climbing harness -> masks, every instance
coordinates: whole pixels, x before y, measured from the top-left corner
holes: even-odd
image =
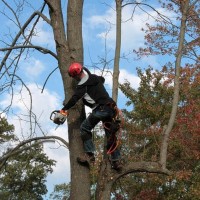
[[[121,143],[122,132],[122,128],[124,123],[121,110],[117,108],[117,106],[112,104],[108,104],[115,110],[115,115],[112,119],[111,121],[103,123],[103,127],[109,131],[111,133],[110,138],[107,139],[113,142],[112,143],[112,144],[107,151],[107,154],[110,154],[114,152]]]
[[[68,115],[68,112],[63,110],[56,110],[52,112],[50,116],[50,120],[52,120],[55,124],[59,125],[58,126],[63,124],[66,120]]]

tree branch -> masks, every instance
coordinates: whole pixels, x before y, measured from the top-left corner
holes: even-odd
[[[1,168],[4,164],[5,164],[6,160],[10,158],[10,157],[30,148],[37,144],[51,141],[51,142],[53,141],[49,139],[53,139],[61,141],[68,149],[69,147],[68,141],[67,143],[63,138],[56,136],[45,136],[43,137],[37,137],[26,140],[25,140],[20,143],[14,148],[5,153],[0,159],[0,170]],[[35,143],[28,147],[22,147],[25,145],[34,141],[38,141],[35,145]]]
[[[49,78],[58,68],[57,66],[48,76],[46,79],[42,89],[41,93],[43,93],[45,86]]]
[[[117,173],[112,177],[113,179],[113,183],[118,179],[121,177],[130,173],[142,172],[153,173],[168,175],[172,174],[171,173],[169,170],[165,169],[163,169],[161,165],[157,162],[134,162],[130,163],[126,166],[124,166],[121,173]]]
[[[121,6],[124,7],[125,7],[125,6],[133,4],[137,6],[142,5],[146,6],[150,8],[154,11],[166,22],[172,24],[170,19],[167,17],[163,15],[159,12],[153,7],[149,5],[144,3],[139,3],[136,2],[132,3],[127,3]],[[141,8],[140,9],[142,10],[148,14],[148,13]],[[167,19],[170,21],[165,20]]]
[[[40,46],[34,45],[18,45],[20,46],[15,46],[4,48],[0,48],[0,51],[12,51],[14,49],[29,48],[33,48],[45,54],[49,54],[53,56],[53,57],[57,59],[57,55],[48,49],[44,48]]]
[[[39,15],[40,16],[48,23],[48,22],[50,23],[49,19],[48,21],[47,19],[44,15],[37,11],[33,13],[25,23],[20,30],[14,39],[11,45],[10,46],[10,47],[14,47],[17,41],[21,35],[22,35],[26,28],[28,26],[35,16]],[[12,48],[8,50],[8,51],[2,60],[0,66],[0,71],[1,71],[5,63],[9,56],[12,51]]]

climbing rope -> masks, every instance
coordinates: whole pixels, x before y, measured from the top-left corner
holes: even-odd
[[[110,138],[107,140],[112,140],[112,144],[108,150],[107,149],[107,154],[111,154],[112,153],[121,145],[122,129],[122,128],[124,124],[124,120],[122,116],[122,111],[115,106],[114,108],[116,113],[114,117],[111,122],[105,122],[103,123],[103,127],[108,130],[111,134]],[[116,136],[117,135],[119,136]]]

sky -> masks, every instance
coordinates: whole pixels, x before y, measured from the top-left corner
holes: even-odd
[[[61,77],[58,70],[50,77],[43,92],[41,92],[46,79],[51,71],[57,67],[57,62],[49,56],[33,51],[30,56],[23,55],[17,74],[22,78],[31,92],[32,98],[33,111],[36,115],[41,127],[46,135],[54,135],[59,136],[68,141],[67,134],[67,124],[60,126],[55,130],[56,126],[48,119],[53,110],[57,110],[61,108],[64,97],[63,87]],[[100,58],[105,58],[112,59],[114,55],[115,43],[115,20],[114,1],[110,1],[106,4],[100,0],[93,1],[84,1],[83,24],[84,60],[84,64],[94,73],[99,74],[100,72],[96,67],[94,70],[93,66],[100,67]],[[124,7],[122,15],[122,42],[121,55],[126,54],[128,59],[121,59],[120,64],[120,71],[119,82],[122,83],[127,80],[130,82],[132,87],[136,89],[138,88],[140,81],[136,73],[136,67],[140,67],[144,68],[150,65],[155,69],[159,69],[165,61],[155,57],[146,57],[139,61],[135,60],[135,56],[131,50],[144,46],[144,34],[141,30],[147,22],[152,25],[155,23],[153,18],[149,17],[143,10],[136,9],[133,19],[127,21],[131,16],[133,11],[133,7]],[[47,185],[49,192],[44,198],[48,200],[48,195],[53,191],[54,185],[70,181],[70,175],[69,154],[68,150],[56,142],[57,143],[44,143],[44,149],[50,159],[55,159],[57,162],[53,173],[48,175],[47,180]],[[15,134],[20,133],[19,138],[26,138],[30,131],[30,127],[23,120],[19,120],[19,116],[25,120],[30,104],[30,94],[26,87],[21,87],[17,81],[14,89],[15,93],[13,100],[11,112],[7,115],[9,122],[15,126]],[[51,28],[41,19],[37,26],[37,36],[33,37],[32,43],[38,45],[49,48],[55,52],[55,44]],[[10,40],[4,34],[10,30],[15,34],[19,31],[12,22],[5,18],[1,12],[2,23],[0,36]],[[0,110],[2,110],[11,102],[11,95],[5,93],[0,96]],[[105,85],[110,95],[112,90],[112,77],[108,74],[104,74],[106,81]],[[124,108],[126,101],[125,96],[119,91],[118,108]],[[21,20],[25,22],[34,10],[30,8],[24,10]],[[38,128],[33,127],[35,136],[41,135]],[[4,5],[0,1],[0,10],[6,10]],[[63,3],[63,9],[66,10],[67,2],[66,0]],[[32,5],[37,8],[43,0],[40,0],[36,5]],[[149,10],[153,17],[157,14],[151,10]],[[4,56],[0,51],[0,59]],[[164,13],[161,8],[158,8],[160,12]],[[48,16],[47,10],[43,13]],[[12,6],[14,7],[13,1],[10,1]],[[112,68],[112,62],[109,67]],[[169,12],[165,14],[169,16]],[[28,1],[31,3],[34,1]]]

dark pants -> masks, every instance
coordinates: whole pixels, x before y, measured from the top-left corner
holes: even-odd
[[[94,153],[95,149],[95,147],[92,138],[92,134],[91,130],[101,121],[104,123],[105,122],[110,122],[114,116],[115,114],[115,113],[114,109],[107,105],[102,105],[104,106],[100,106],[93,110],[91,114],[85,119],[81,125],[80,129],[81,133],[81,137],[83,141],[84,147],[85,152],[90,153],[88,152]],[[113,145],[115,141],[112,139],[110,130],[106,128],[104,128],[107,139],[107,151]],[[112,161],[114,161],[119,160],[120,156],[120,152],[118,148],[117,148],[111,153],[111,157]]]

